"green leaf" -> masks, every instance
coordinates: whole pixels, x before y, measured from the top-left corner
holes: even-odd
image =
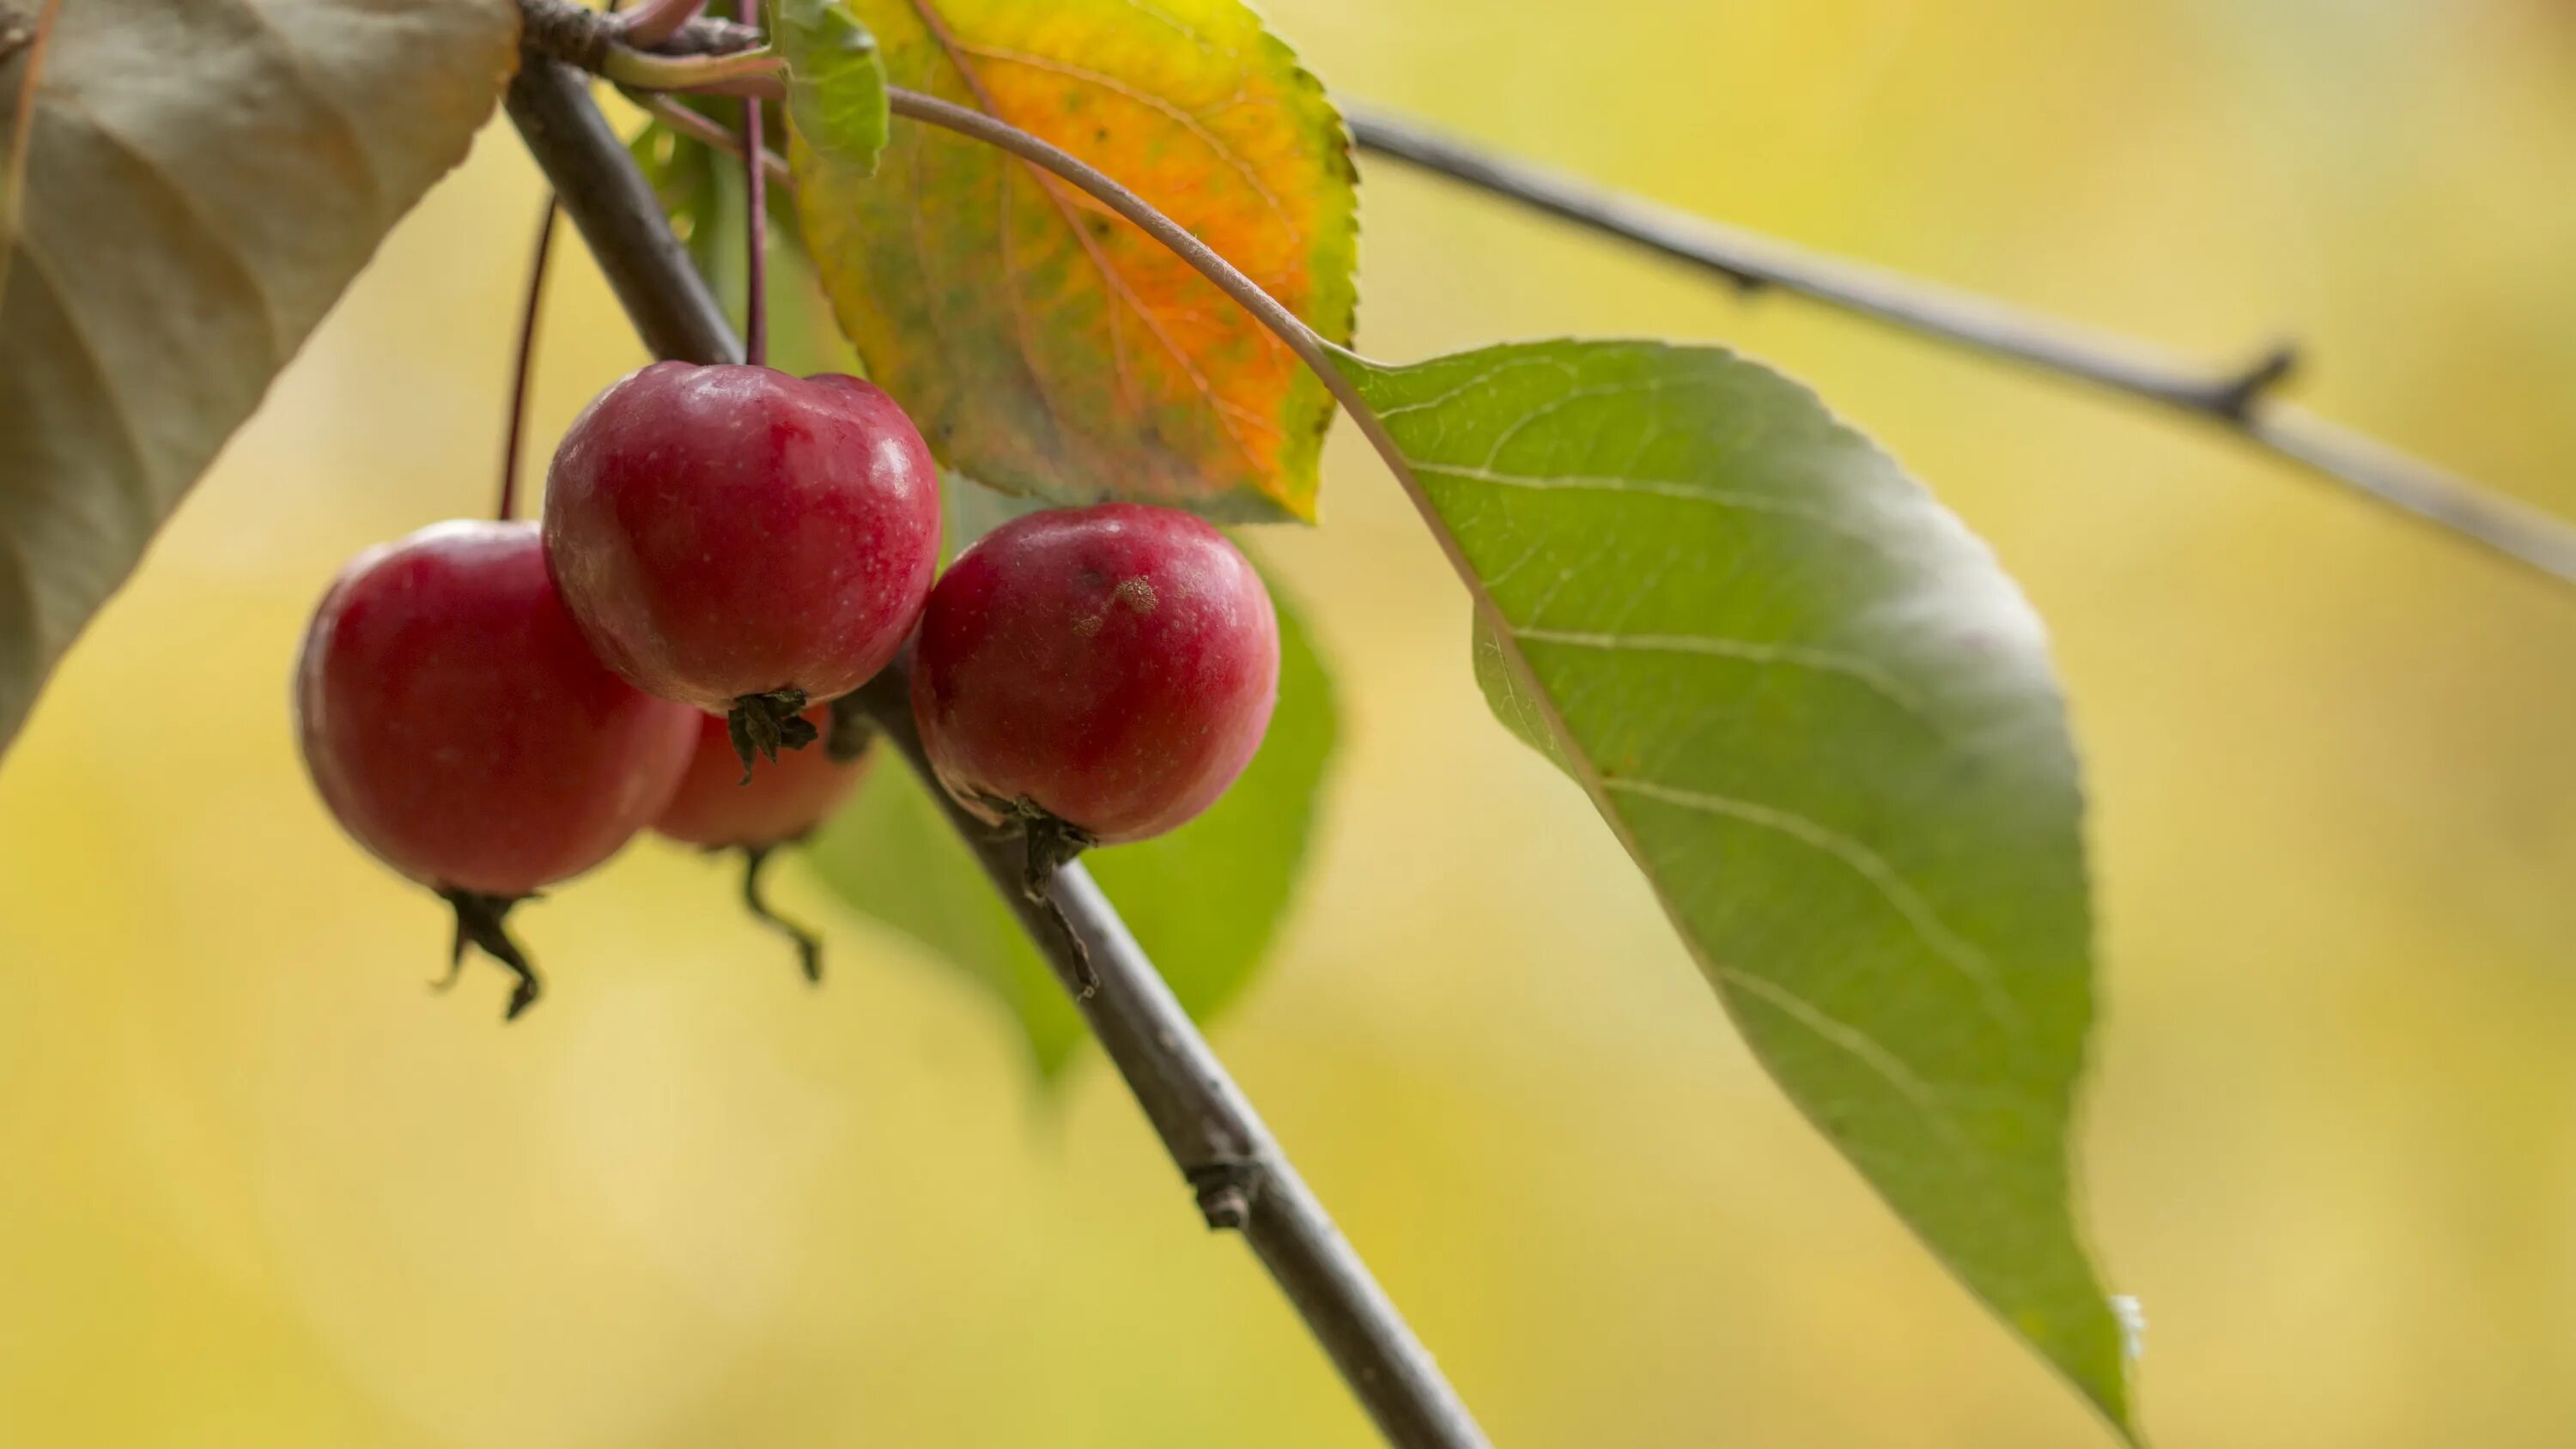
[[[1206,815],[1160,839],[1093,851],[1084,859],[1195,1021],[1207,1022],[1237,997],[1258,967],[1287,912],[1308,853],[1323,774],[1338,732],[1331,680],[1293,604],[1273,586],[1283,637],[1279,703],[1263,746],[1242,777]],[[993,991],[1017,1019],[1041,1074],[1053,1078],[1085,1035],[1071,1002],[917,777],[897,763],[872,770],[857,800],[817,836],[805,856],[824,881],[852,905],[916,938]]]
[[[805,140],[819,161],[862,178],[873,174],[888,138],[889,120],[885,70],[874,39],[845,0],[774,0],[774,39],[788,66],[787,108],[796,134]]]
[[[1292,353],[1182,260],[1073,189],[994,148],[923,124],[897,127],[873,180],[832,164],[801,134],[791,146],[809,254],[870,374],[908,410],[943,464],[998,488],[1066,503],[1122,498],[1187,507],[1223,520],[1312,519],[1329,394]],[[1348,340],[1355,308],[1356,198],[1345,130],[1319,85],[1237,0],[852,0],[879,42],[890,81],[996,115],[1102,168],[1195,233],[1328,338]]]
[[[1348,359],[1345,370],[1378,414],[1479,592],[1478,674],[1499,717],[1573,773],[1658,892],[1671,919],[1761,1059],[1794,1100],[1955,1272],[2125,1430],[2129,1419],[2119,1335],[2069,1209],[2071,1112],[2092,1014],[2090,924],[2078,773],[2040,622],[1984,546],[1895,465],[1799,386],[1722,350],[1639,343],[1560,342],[1492,348],[1401,368]]]
[[[16,732],[57,659],[134,566],[157,529],[392,226],[464,152],[515,66],[519,11],[509,0],[233,0],[224,4],[175,4],[170,0],[77,0],[62,7],[34,105],[22,228],[0,305],[0,746]],[[0,65],[0,97],[16,97],[28,65],[25,52]],[[14,140],[11,107],[0,104],[0,153]]]

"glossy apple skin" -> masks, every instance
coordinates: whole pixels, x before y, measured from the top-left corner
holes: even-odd
[[[572,424],[552,461],[543,516],[547,555],[565,599],[603,662],[641,689],[721,715],[739,698],[793,688],[819,703],[849,692],[883,668],[911,631],[935,576],[940,526],[937,468],[915,428],[882,389],[839,374],[800,379],[762,366],[665,363],[645,367],[608,388]]]
[[[395,870],[432,887],[514,898],[583,873],[612,855],[659,814],[677,787],[699,733],[697,713],[634,688],[598,663],[555,590],[534,523],[450,522],[359,555],[333,584],[308,628],[295,677],[295,710],[303,756],[322,798],[348,833]]]
[[[833,759],[823,744],[781,753],[776,760],[756,762],[747,781],[723,718],[703,715],[697,746],[679,787],[653,826],[658,833],[683,843],[706,848],[764,848],[799,839],[817,827],[847,799],[868,766],[866,753],[845,763]],[[832,732],[828,707],[814,707],[803,716],[825,739]]]
[[[1279,659],[1277,620],[1267,590],[1247,559],[1217,530],[1190,514],[1142,505],[1109,504],[1026,516],[997,528],[962,554],[935,588],[919,633],[910,698],[929,758],[942,782],[964,805],[994,819],[1016,802],[1029,801],[1107,845],[1159,835],[1197,815],[1221,795],[1257,751],[1275,704]]]

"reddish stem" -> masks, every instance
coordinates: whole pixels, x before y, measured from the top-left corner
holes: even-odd
[[[757,96],[746,97],[743,153],[748,196],[747,253],[747,304],[744,340],[746,361],[753,366],[765,365],[767,332],[766,301],[766,175],[761,159],[763,152],[763,100]],[[758,24],[758,0],[738,0],[737,17],[745,24]]]
[[[645,109],[680,135],[699,141],[728,157],[739,160],[748,154],[739,135],[721,124],[667,95],[648,94],[634,97]],[[794,183],[786,160],[774,150],[763,150],[762,162],[772,182],[792,187]]]
[[[684,25],[696,18],[704,6],[704,0],[640,0],[627,14],[623,33],[627,43],[637,48],[649,50],[659,47]]]
[[[549,192],[544,206],[531,261],[514,362],[496,517],[505,523],[515,515],[523,436],[544,287],[559,205],[554,193]]]

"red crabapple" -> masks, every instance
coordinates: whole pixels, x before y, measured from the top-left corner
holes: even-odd
[[[391,867],[439,892],[457,913],[456,961],[470,941],[519,977],[508,1015],[522,1012],[539,994],[538,980],[502,929],[501,916],[515,902],[600,864],[661,813],[679,783],[698,733],[696,713],[631,687],[597,661],[556,591],[533,523],[449,522],[368,551],[351,562],[328,591],[305,635],[296,675],[295,707],[304,759],[321,796],[347,832]]]
[[[772,912],[761,890],[761,873],[774,851],[811,833],[850,795],[866,768],[865,735],[850,743],[833,737],[830,707],[814,705],[803,714],[808,725],[827,737],[827,748],[798,750],[783,755],[745,779],[725,720],[703,715],[697,748],[679,788],[653,825],[658,834],[709,850],[739,850],[744,858],[743,899],[749,912],[796,943],[807,980],[820,982],[820,942],[812,932]]]
[[[916,430],[887,394],[863,380],[832,374],[802,379],[757,365],[653,364],[611,385],[572,423],[551,464],[543,521],[546,554],[569,607],[603,662],[644,691],[729,717],[741,763],[815,738],[800,711],[853,690],[889,662],[913,626],[935,574],[941,514],[936,466]]]
[[[781,756],[774,767],[763,768],[746,781],[731,748],[724,719],[703,715],[697,747],[677,792],[652,826],[658,833],[683,843],[709,849],[773,847],[800,839],[821,824],[854,789],[867,764],[864,753],[843,760],[820,748]],[[820,733],[830,729],[830,709],[819,705],[804,711],[803,719]]]
[[[1014,816],[1072,832],[1074,845],[1119,843],[1160,835],[1199,814],[1229,786],[1257,750],[1275,703],[1279,658],[1277,623],[1268,592],[1247,559],[1212,525],[1172,509],[1115,503],[1025,516],[994,530],[963,553],[935,588],[919,632],[910,697],[928,756],[944,786],[967,808],[996,823]]]

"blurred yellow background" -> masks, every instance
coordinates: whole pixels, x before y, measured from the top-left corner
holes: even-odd
[[[497,972],[436,998],[442,911],[342,841],[304,783],[286,726],[286,672],[307,609],[359,546],[489,503],[510,330],[539,182],[502,124],[384,250],[78,649],[0,773],[0,1442],[54,1446],[1365,1446],[1371,1434],[1239,1245],[1207,1235],[1127,1098],[1094,1057],[1055,1102],[1031,1093],[1009,1025],[972,985],[784,877],[783,901],[828,924],[836,974],[819,996],[733,907],[728,871],[653,842],[521,917],[555,990],[526,1023],[501,1031]],[[2113,1285],[2146,1303],[2145,1419],[2167,1446],[2565,1445],[2576,1406],[2576,598],[2157,415],[2015,376],[1775,298],[1754,301],[1377,164],[1366,169],[1363,345],[1394,359],[1515,335],[1648,332],[1732,341],[1811,380],[1991,538],[2053,625],[2091,772],[2108,1013],[2084,1140],[2089,1217]],[[2081,1405],[1954,1286],[1762,1079],[1585,802],[1488,719],[1469,678],[1465,600],[1375,462],[1337,435],[1320,533],[1265,537],[1341,669],[1348,722],[1314,876],[1270,970],[1214,1039],[1502,1446],[2012,1446],[2107,1443]],[[2292,334],[2312,347],[2302,400],[2569,515],[2576,501],[2576,6],[2535,0],[1596,0],[1577,11],[1453,0],[1283,0],[1273,18],[1334,85],[1688,207],[2222,358]],[[566,248],[538,388],[534,452],[640,351],[585,258]]]

